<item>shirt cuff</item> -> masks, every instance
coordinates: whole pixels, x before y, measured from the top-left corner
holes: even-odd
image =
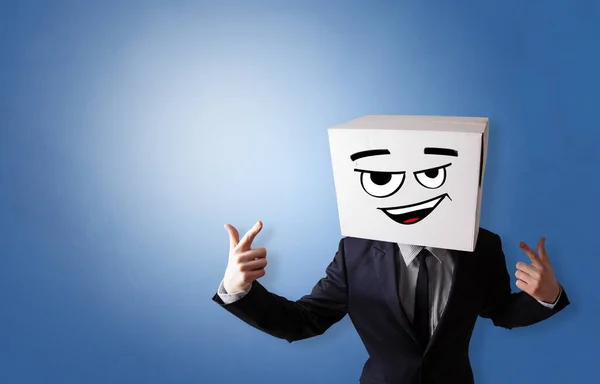
[[[562,292],[563,290],[561,285],[560,288],[559,294],[555,302],[551,304],[550,303],[546,303],[542,301],[538,300],[537,301],[544,306],[550,309],[553,309],[560,299],[562,295]]]
[[[222,280],[219,287],[217,294],[218,293],[219,298],[223,301],[224,304],[230,304],[235,302],[241,299],[245,296],[247,295],[251,288],[251,286],[245,291],[241,291],[230,293],[227,292],[224,287],[223,282]]]

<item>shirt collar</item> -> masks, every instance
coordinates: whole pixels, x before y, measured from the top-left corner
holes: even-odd
[[[445,252],[443,249],[406,244],[398,244],[400,253],[406,265],[410,265],[422,249],[425,248],[434,255],[438,262],[442,263]]]

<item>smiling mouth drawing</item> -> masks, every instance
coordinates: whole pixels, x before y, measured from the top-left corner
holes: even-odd
[[[447,197],[451,200],[448,194],[444,194],[437,197],[418,203],[396,207],[382,208],[376,208],[381,210],[391,219],[398,223],[407,225],[416,223],[422,220],[426,217],[442,202],[445,197]]]

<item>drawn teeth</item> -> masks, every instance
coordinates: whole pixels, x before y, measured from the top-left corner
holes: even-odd
[[[433,208],[444,196],[443,196],[436,199],[426,202],[422,204],[412,206],[403,208],[390,209],[386,209],[386,212],[393,215],[401,215],[406,213],[415,211],[420,210]]]

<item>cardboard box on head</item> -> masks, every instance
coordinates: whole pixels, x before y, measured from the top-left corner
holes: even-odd
[[[390,115],[369,115],[328,129],[335,186],[341,230],[343,236],[466,251],[474,251],[478,234],[483,180],[487,151],[489,118],[471,117],[416,116]]]

